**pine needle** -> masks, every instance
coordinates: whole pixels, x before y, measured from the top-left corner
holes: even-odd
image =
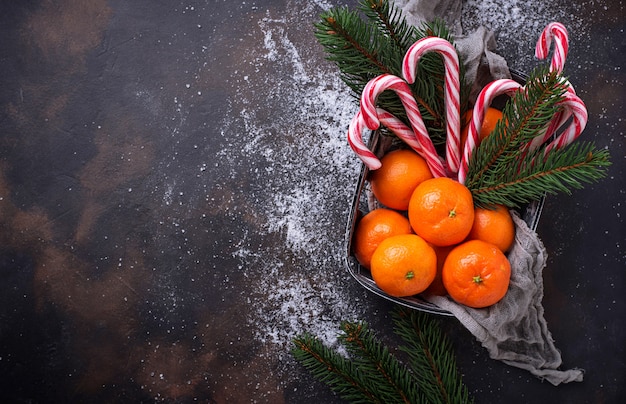
[[[442,332],[436,321],[427,314],[399,307],[394,313],[395,332],[403,339],[405,344],[400,349],[408,354],[411,366],[419,377],[421,389],[428,398],[428,403],[468,403],[472,401],[456,367],[456,361],[451,344]]]
[[[317,338],[307,333],[293,339],[294,346],[291,351],[294,358],[310,371],[315,378],[326,384],[341,397],[354,403],[376,403],[381,401],[376,398],[376,394],[367,387],[362,374],[354,364],[343,356],[327,347]]]
[[[389,349],[380,342],[365,322],[342,322],[339,340],[346,348],[350,357],[343,357],[338,352],[326,347],[317,339],[307,334],[295,338],[292,352],[297,360],[311,372],[313,376],[325,383],[343,398],[351,402],[368,403],[466,403],[472,402],[456,368],[456,362],[451,345],[441,331],[437,322],[428,314],[409,310],[397,306],[393,314],[394,322],[394,332],[403,339],[405,345],[399,347],[399,351],[408,353],[408,365],[403,363],[392,354]]]
[[[444,23],[440,20],[425,24],[418,29],[407,23],[400,10],[385,0],[361,0],[359,8],[366,19],[362,19],[359,12],[350,10],[346,7],[333,8],[321,15],[321,20],[315,24],[315,36],[326,52],[328,60],[336,64],[339,69],[341,79],[350,88],[355,99],[359,99],[363,89],[370,80],[382,74],[390,74],[401,77],[403,58],[410,46],[416,41],[427,36],[438,36],[452,42],[451,36]],[[438,145],[445,143],[445,109],[443,93],[444,85],[444,65],[441,56],[435,53],[428,53],[421,58],[415,83],[410,86],[425,124],[434,143]],[[390,91],[386,91],[378,97],[378,105],[396,116],[408,124],[404,108],[396,94]],[[464,112],[467,107],[469,86],[462,84],[461,95],[461,104]],[[461,83],[465,84],[463,66],[461,72]]]
[[[611,164],[609,160],[610,156],[608,150],[597,150],[592,143],[578,142],[561,149],[557,152],[551,151],[542,159],[544,147],[531,155],[537,158],[532,162],[525,161],[517,171],[513,170],[501,176],[492,184],[485,182],[472,185],[471,189],[475,203],[479,206],[500,204],[510,207],[516,207],[539,199],[546,194],[564,193],[569,195],[573,189],[582,189],[585,184],[593,183],[606,176],[606,168]],[[531,159],[530,155],[526,160]]]
[[[564,78],[559,74],[550,72],[544,67],[539,67],[531,73],[523,91],[517,92],[507,103],[503,111],[503,117],[496,126],[492,134],[484,139],[474,151],[470,160],[468,174],[465,184],[473,194],[475,205],[482,206],[501,204],[511,208],[517,208],[526,203],[539,199],[546,194],[571,193],[571,189],[578,189],[605,176],[605,170],[610,164],[608,150],[596,150],[593,145],[588,143],[574,142],[568,146],[546,152],[546,144],[530,152],[528,145],[533,139],[543,133],[558,110],[565,93]]]
[[[388,348],[383,346],[364,322],[355,323],[343,322],[341,328],[344,333],[340,338],[352,356],[354,364],[365,377],[365,382],[376,392],[376,396],[382,403],[411,403],[424,402],[417,389],[417,385],[408,369],[397,360],[394,356],[390,355]]]

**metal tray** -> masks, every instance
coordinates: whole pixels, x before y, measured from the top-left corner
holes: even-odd
[[[363,164],[358,178],[348,219],[345,236],[346,244],[346,267],[351,276],[364,288],[386,299],[410,308],[434,314],[451,316],[451,313],[425,300],[419,295],[401,298],[390,296],[378,287],[372,278],[369,270],[360,265],[353,254],[352,247],[353,234],[358,220],[369,211],[374,202],[368,199],[371,194],[367,180],[369,171]],[[518,212],[520,216],[532,230],[536,231],[544,203],[544,199],[530,203]],[[379,155],[389,146],[386,141],[386,137],[380,135],[378,131],[371,133],[368,146],[375,154]],[[512,77],[523,84],[526,78],[523,74],[512,71]],[[498,107],[495,99],[494,106]]]

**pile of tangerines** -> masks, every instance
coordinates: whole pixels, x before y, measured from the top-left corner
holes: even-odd
[[[464,185],[450,178],[433,178],[425,160],[414,151],[401,148],[389,152],[382,157],[380,169],[371,172],[369,177],[372,193],[383,206],[366,213],[355,226],[353,245],[354,254],[361,265],[370,270],[373,279],[381,290],[392,296],[403,297],[424,293],[449,296],[458,303],[471,307],[480,308],[493,305],[505,296],[509,285],[511,269],[506,254],[514,242],[515,226],[508,209],[502,205],[485,208],[475,207],[471,192]],[[486,119],[480,131],[481,137],[490,133],[499,117],[495,112],[495,119]]]

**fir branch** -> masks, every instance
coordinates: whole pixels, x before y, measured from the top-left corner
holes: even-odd
[[[339,68],[342,79],[358,96],[369,80],[381,74],[390,74],[397,75],[401,74],[401,63],[403,54],[394,47],[389,45],[389,40],[379,31],[377,26],[363,21],[356,11],[351,11],[344,7],[339,8],[333,8],[321,15],[321,21],[315,24],[315,35],[318,41],[324,48],[327,54],[327,59],[335,63]],[[393,60],[391,65],[386,64],[384,60]],[[390,52],[397,52],[392,56],[385,56]]]
[[[411,368],[420,376],[420,388],[428,399],[428,403],[467,403],[471,402],[467,388],[463,383],[456,366],[456,362],[450,342],[442,333],[436,321],[426,314],[399,307],[394,313],[395,332],[403,339],[406,345],[399,348],[408,354]]]
[[[314,377],[328,385],[329,387],[343,398],[355,403],[375,403],[381,401],[376,399],[376,394],[367,387],[367,383],[364,382],[361,374],[352,362],[327,347],[318,339],[307,333],[305,333],[293,339],[293,345],[291,352],[295,359],[311,372]]]
[[[358,101],[365,86],[370,80],[382,74],[389,74],[401,76],[404,51],[393,45],[388,37],[381,32],[376,24],[362,20],[358,12],[343,7],[331,9],[321,15],[321,21],[315,24],[315,35],[318,41],[325,49],[328,60],[335,63],[339,69],[341,79],[351,90],[354,97]],[[391,113],[404,120],[405,124],[409,123],[403,106],[398,96],[390,91],[386,91],[378,97],[378,104]]]
[[[526,145],[545,130],[558,109],[557,104],[561,100],[565,90],[563,86],[559,75],[541,68],[533,71],[530,75],[524,88],[520,91],[516,92],[506,105],[502,112],[503,116],[496,126],[493,133],[482,141],[474,151],[471,157],[466,182],[468,186],[488,175],[495,177],[502,173],[511,170],[511,165],[516,163],[526,150]]]
[[[407,23],[399,9],[390,5],[388,1],[376,0],[363,0],[360,5],[360,8],[370,21],[374,22],[378,27],[379,31],[390,38],[390,42],[398,49],[400,53],[404,55],[408,49],[415,41],[424,36],[419,36],[415,28]]]
[[[471,156],[467,178],[465,184],[472,192],[476,206],[487,206],[495,204],[502,204],[510,208],[517,208],[521,205],[540,198],[546,194],[554,194],[560,192],[570,193],[572,189],[582,188],[584,183],[591,183],[605,176],[605,168],[610,164],[608,152],[595,150],[592,145],[573,145],[545,152],[546,144],[530,152],[528,145],[532,140],[543,133],[558,110],[565,91],[564,79],[559,73],[551,73],[544,67],[540,67],[531,73],[523,91],[517,92],[509,101],[503,110],[503,117],[496,126],[493,133],[482,141]]]
[[[540,148],[537,153],[527,156],[518,170],[513,170],[498,179],[498,182],[476,182],[471,189],[475,204],[481,206],[500,204],[510,207],[518,207],[523,204],[539,199],[546,194],[555,194],[560,193],[571,194],[572,189],[582,189],[585,184],[593,183],[606,176],[605,168],[610,167],[609,152],[605,149],[597,151],[592,143],[573,143],[557,151],[553,150],[547,153],[546,157],[542,158],[545,148]]]
[[[341,78],[351,90],[354,97],[358,100],[366,83],[377,76],[385,73],[402,76],[402,62],[408,48],[417,40],[427,36],[439,36],[451,42],[452,38],[444,23],[438,20],[418,28],[408,24],[398,8],[389,4],[389,0],[361,0],[360,9],[368,20],[362,20],[359,14],[344,7],[331,9],[321,15],[321,21],[315,24],[315,36],[326,51],[328,60],[333,62],[338,66]],[[443,92],[444,65],[441,56],[434,53],[427,53],[420,61],[416,79],[411,88],[426,126],[434,143],[439,145],[445,143],[445,110]],[[396,94],[390,91],[386,91],[378,97],[378,105],[403,120],[405,124],[409,123],[403,106]],[[469,88],[464,81],[464,68],[462,67],[461,84],[461,102],[463,110],[466,110]]]
[[[372,390],[376,392],[377,398],[384,403],[426,403],[417,388],[416,382],[407,368],[398,361],[380,341],[376,338],[365,322],[343,322],[341,328],[344,333],[340,338],[353,357],[354,364],[367,380],[368,385],[372,385]]]
[[[347,348],[350,358],[343,357],[337,351],[326,347],[317,339],[307,334],[294,338],[292,352],[297,360],[313,373],[316,378],[324,382],[343,398],[351,402],[366,403],[468,403],[472,402],[456,368],[454,355],[451,345],[442,333],[438,323],[430,315],[397,307],[394,316],[394,332],[404,340],[406,344],[398,349],[409,354],[409,367],[398,360],[377,338],[365,322],[342,322],[339,340]]]

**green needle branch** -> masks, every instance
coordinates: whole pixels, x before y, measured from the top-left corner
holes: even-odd
[[[342,79],[351,90],[354,97],[358,100],[366,84],[372,79],[382,74],[390,74],[401,77],[403,58],[410,46],[418,40],[427,36],[438,36],[452,42],[451,35],[443,22],[439,21],[426,24],[419,29],[408,24],[397,8],[390,5],[388,1],[374,0],[361,0],[358,11],[350,11],[346,7],[334,8],[322,14],[319,22],[315,24],[315,36],[327,53],[327,59],[337,65]],[[428,53],[421,58],[415,83],[410,85],[424,121],[435,144],[439,145],[445,143],[445,110],[443,93],[444,85],[444,66],[442,57],[435,53]],[[390,91],[385,91],[379,97],[377,104],[408,124],[404,108],[396,94]],[[464,112],[466,108],[470,86],[463,85],[461,91],[461,104]],[[463,67],[461,73],[461,83],[465,84]]]
[[[401,364],[394,356],[390,355],[389,350],[379,342],[365,323],[357,323],[343,322],[341,328],[344,333],[339,339],[344,343],[355,364],[363,375],[367,384],[372,386],[372,390],[376,392],[376,397],[383,403],[406,403],[417,402],[418,392],[408,369]]]
[[[421,375],[420,387],[424,395],[429,398],[431,403],[468,403],[472,402],[469,396],[469,392],[459,376],[456,366],[456,362],[451,344],[442,332],[437,322],[427,315],[401,309],[394,312],[395,333],[403,339],[405,345],[401,346],[400,350],[408,354],[410,366],[416,374]]]
[[[408,354],[408,366],[397,359],[377,338],[364,322],[342,322],[339,340],[348,350],[349,359],[322,344],[319,340],[307,334],[294,338],[292,352],[297,361],[310,371],[314,377],[325,383],[342,398],[353,403],[468,403],[472,401],[456,367],[456,361],[451,345],[440,329],[437,321],[428,314],[411,310],[398,306],[393,313],[395,334],[402,338],[404,345],[400,346],[399,350]]]
[[[363,376],[352,362],[326,346],[314,336],[306,333],[297,337],[293,341],[294,345],[292,349],[292,353],[296,359],[306,368],[310,371],[315,378],[325,383],[342,397],[353,402],[377,402],[375,398],[375,393],[371,391],[364,381]]]
[[[544,66],[534,70],[529,76],[524,91],[517,92],[508,102],[503,111],[503,117],[492,134],[484,139],[475,150],[470,160],[468,173],[465,185],[471,190],[476,205],[485,206],[500,204],[513,208],[541,198],[544,194],[570,193],[572,189],[580,189],[587,183],[595,182],[607,175],[605,170],[610,164],[608,150],[598,150],[592,144],[578,141],[558,149],[554,148],[546,152],[547,143],[533,150],[529,150],[528,145],[533,139],[543,133],[558,110],[566,89],[563,84],[564,78],[558,74],[548,72]]]

